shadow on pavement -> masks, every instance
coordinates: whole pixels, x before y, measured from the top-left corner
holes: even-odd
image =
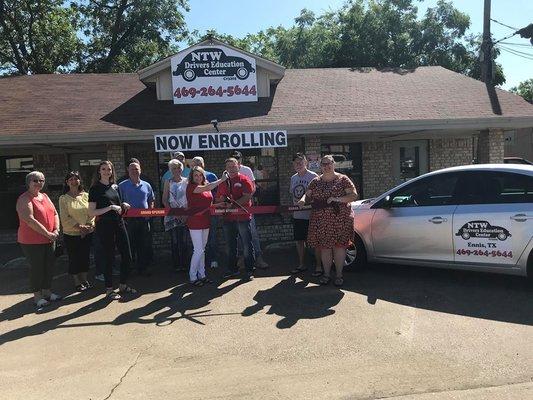
[[[67,328],[102,325],[151,324],[166,326],[181,318],[204,326],[203,320],[210,317],[235,314],[247,317],[266,309],[266,313],[283,317],[275,325],[280,329],[289,329],[302,319],[318,319],[334,315],[334,308],[350,292],[365,296],[370,305],[385,301],[409,307],[490,320],[527,325],[533,325],[533,304],[531,297],[533,291],[527,281],[522,277],[393,265],[372,265],[361,271],[345,271],[345,283],[341,290],[332,286],[325,287],[308,284],[318,280],[310,276],[312,269],[298,275],[301,280],[286,274],[294,267],[295,255],[291,249],[279,249],[264,254],[271,265],[270,269],[257,271],[256,279],[260,280],[264,277],[284,277],[271,288],[258,291],[249,304],[241,313],[216,314],[207,309],[213,299],[223,296],[240,285],[243,281],[221,282],[222,269],[209,272],[215,283],[199,288],[183,282],[187,279],[185,274],[177,275],[160,268],[152,278],[133,277],[132,283],[140,292],[140,296],[168,292],[166,296],[156,299],[141,307],[126,311],[110,321],[95,323],[68,323],[78,318],[103,309],[110,303],[98,289],[70,296],[51,309],[101,296],[96,300],[71,313],[43,321],[31,326],[21,327],[0,336],[0,345],[29,336],[38,335],[57,328]],[[34,312],[33,302],[28,298],[3,310],[0,314],[0,321],[12,320]],[[60,280],[60,293],[67,293],[72,284],[68,276]]]
[[[275,314],[284,317],[276,323],[277,328],[284,329],[290,328],[302,319],[317,319],[333,315],[335,312],[332,308],[340,302],[345,294],[340,290],[332,287],[326,288],[318,286],[309,286],[308,282],[302,281],[296,282],[296,276],[290,276],[271,288],[257,292],[253,299],[257,303],[246,308],[242,313],[243,316],[250,316],[268,307],[267,314]]]
[[[533,290],[527,280],[523,277],[494,274],[393,265],[371,264],[367,269],[357,273],[348,273],[345,280],[344,290],[367,296],[368,303],[373,304],[379,301],[385,301],[406,306],[445,313],[497,321],[528,325],[533,325],[533,303],[532,298]]]

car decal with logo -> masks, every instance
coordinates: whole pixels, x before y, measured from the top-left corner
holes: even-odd
[[[455,260],[459,261],[508,264],[513,264],[514,262],[511,240],[512,234],[507,228],[493,224],[485,220],[472,220],[460,225],[459,229],[454,233],[454,238]]]
[[[472,238],[478,238],[497,239],[503,241],[510,237],[511,235],[507,229],[497,226],[493,226],[487,221],[483,221],[470,221],[464,224],[455,235],[460,236],[465,240]]]

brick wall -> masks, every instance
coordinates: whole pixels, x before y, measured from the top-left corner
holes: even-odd
[[[363,142],[362,151],[363,190],[366,198],[374,197],[393,187],[394,187],[392,165],[392,142]]]
[[[503,163],[504,153],[504,134],[503,130],[489,130],[481,131],[478,136],[477,153],[477,163]]]
[[[321,153],[321,146],[322,140],[320,136],[318,135],[308,135],[310,136],[305,136],[305,153],[308,154],[315,153],[320,155]]]
[[[59,197],[62,193],[63,184],[64,184],[63,180],[65,176],[70,170],[68,160],[68,155],[64,153],[50,153],[46,154],[42,153],[33,154],[34,162],[34,169],[43,172],[46,180],[46,184],[44,190],[58,209],[58,201]]]
[[[112,143],[106,145],[107,159],[113,163],[115,170],[115,175],[117,179],[122,176],[126,173],[125,164],[125,145],[122,143]]]
[[[505,144],[504,131],[502,130],[490,130],[489,135],[489,163],[503,163],[504,155]]]
[[[429,171],[433,171],[453,166],[468,165],[472,163],[473,153],[473,142],[472,138],[469,137],[465,138],[447,138],[431,139],[429,142]]]

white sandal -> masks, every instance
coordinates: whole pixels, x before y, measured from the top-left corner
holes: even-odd
[[[50,305],[50,302],[43,298],[42,298],[35,303],[37,309],[41,309]]]
[[[106,293],[106,298],[110,299],[111,300],[119,300],[123,297],[120,294],[114,291],[111,291]]]
[[[51,293],[46,299],[49,301],[53,302],[62,300],[62,296],[58,295],[54,293]]]

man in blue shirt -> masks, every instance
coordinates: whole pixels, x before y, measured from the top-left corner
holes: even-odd
[[[218,268],[218,245],[216,239],[217,235],[217,231],[220,217],[216,216],[211,216],[211,225],[209,233],[208,240],[206,246],[206,258],[205,263],[213,268]],[[206,170],[205,169],[205,165],[203,157],[197,156],[192,159],[191,166],[193,167],[198,166],[205,170],[206,177],[207,181],[210,183],[216,181],[218,178],[214,173]],[[216,198],[216,187],[212,192],[214,198]]]
[[[126,223],[131,249],[136,261],[136,265],[138,274],[144,276],[149,276],[148,268],[151,256],[152,240],[150,218],[128,218]],[[123,202],[127,203],[133,208],[149,209],[154,207],[154,193],[151,185],[147,182],[140,179],[141,171],[141,167],[139,163],[134,162],[129,164],[128,169],[129,178],[119,184],[119,189]]]

